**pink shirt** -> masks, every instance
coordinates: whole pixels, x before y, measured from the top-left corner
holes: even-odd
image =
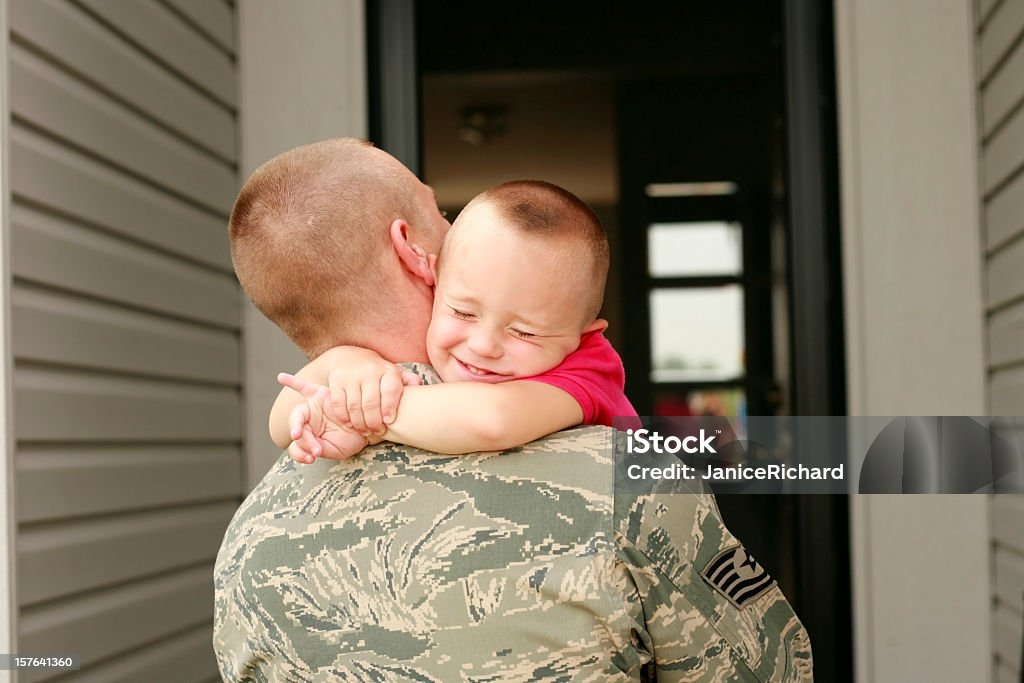
[[[575,398],[580,405],[584,415],[582,424],[612,426],[612,418],[616,416],[637,416],[636,411],[624,394],[624,369],[620,357],[607,340],[600,332],[592,332],[582,336],[579,348],[564,359],[561,364],[546,372],[526,379],[549,384],[565,391]]]

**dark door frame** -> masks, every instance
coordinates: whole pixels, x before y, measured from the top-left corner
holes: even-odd
[[[382,149],[387,151],[419,177],[422,173],[422,153],[420,79],[417,56],[415,0],[365,0],[367,53],[368,113],[369,139]]]
[[[786,174],[789,247],[789,284],[791,327],[792,406],[795,415],[846,415],[846,398],[839,197],[837,119],[832,2],[783,1],[783,52],[785,87]],[[816,678],[829,681],[853,681],[851,564],[849,526],[849,498],[845,496],[797,496],[798,546],[801,616],[812,636]]]
[[[842,415],[846,413],[844,340],[838,187],[838,145],[831,1],[781,0],[787,167],[786,171],[790,290],[792,411],[797,415]],[[796,602],[802,604],[802,617],[812,637],[817,678],[824,681],[853,681],[852,632],[848,498],[840,496],[801,496],[798,503],[798,553],[801,582]],[[416,54],[415,0],[366,0],[370,139],[418,173],[422,170],[419,76]]]

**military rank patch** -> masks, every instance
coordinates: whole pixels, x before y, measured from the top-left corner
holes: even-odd
[[[759,597],[776,583],[768,573],[740,544],[724,550],[713,558],[701,573],[702,577],[714,588],[726,597],[736,606],[740,608]]]

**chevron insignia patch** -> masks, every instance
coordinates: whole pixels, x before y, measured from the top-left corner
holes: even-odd
[[[775,583],[766,570],[741,546],[737,545],[723,551],[710,561],[701,573],[702,577],[713,587],[737,607],[741,608],[765,593]]]

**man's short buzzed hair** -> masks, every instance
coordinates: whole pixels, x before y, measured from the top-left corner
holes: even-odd
[[[388,252],[388,227],[397,217],[429,231],[431,224],[419,202],[415,177],[364,140],[341,138],[318,142],[285,152],[265,163],[250,176],[238,195],[229,222],[231,253],[237,277],[256,307],[282,330],[310,358],[337,344],[367,345],[364,321],[381,314],[377,297],[381,286],[383,258]]]
[[[606,233],[596,213],[572,192],[551,183],[535,180],[518,180],[499,184],[476,196],[466,208],[484,201],[513,227],[524,234],[544,239],[567,240],[571,249],[570,267],[588,288],[584,325],[596,319],[602,306],[609,265],[609,247]]]

